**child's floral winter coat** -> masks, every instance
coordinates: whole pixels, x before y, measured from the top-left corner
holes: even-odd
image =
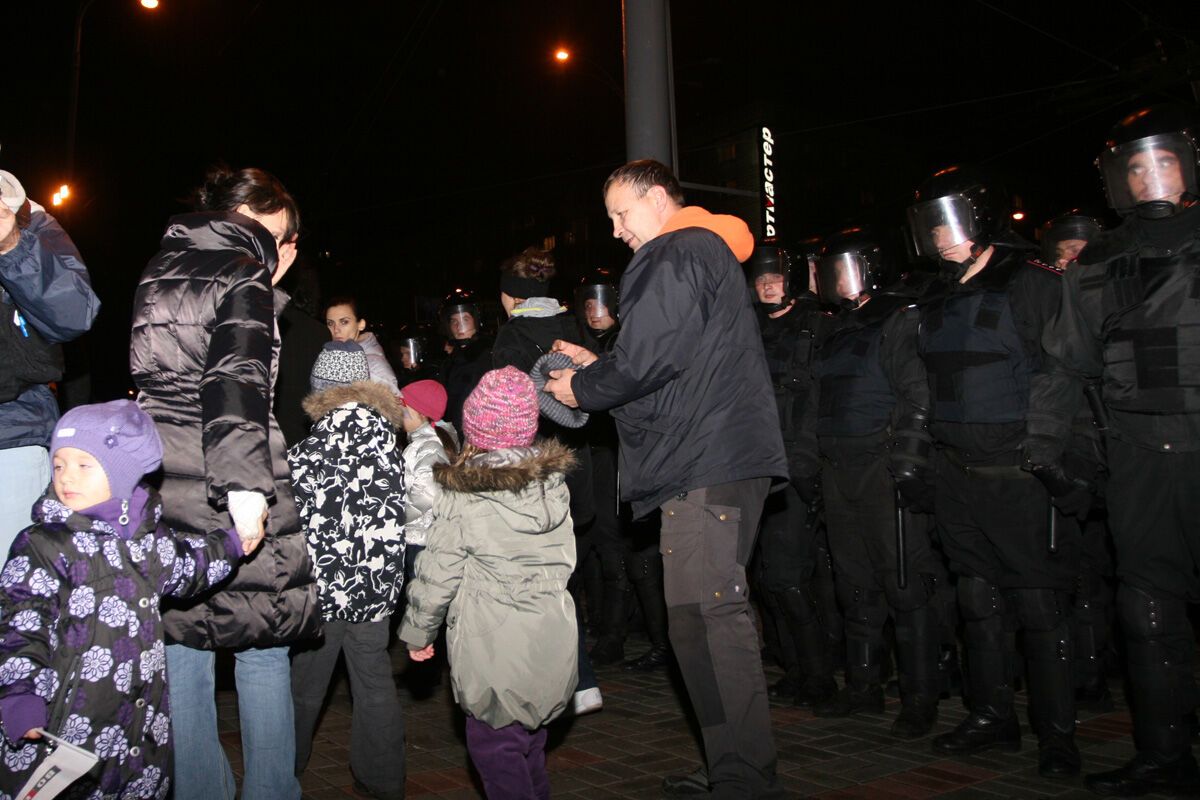
[[[90,510],[88,516],[69,510],[49,492],[34,508],[34,525],[18,535],[0,577],[0,718],[4,734],[0,743],[0,799],[16,793],[48,751],[44,745],[20,738],[36,725],[100,756],[100,764],[68,790],[64,797],[109,798],[165,798],[169,792],[172,751],[163,631],[158,602],[163,595],[185,597],[212,587],[230,577],[243,550],[233,531],[217,531],[205,536],[181,536],[159,524],[162,508],[157,494],[139,486],[131,501],[110,500]]]

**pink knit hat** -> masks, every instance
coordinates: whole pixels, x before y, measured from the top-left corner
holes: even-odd
[[[462,415],[464,435],[468,443],[485,450],[493,450],[530,445],[534,440],[538,426],[539,408],[534,383],[528,375],[512,366],[486,372],[465,402]]]

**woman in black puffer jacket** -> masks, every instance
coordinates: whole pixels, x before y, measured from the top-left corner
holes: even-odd
[[[279,342],[275,317],[287,298],[271,290],[294,260],[298,213],[293,200],[276,178],[260,170],[215,170],[198,194],[199,212],[171,218],[159,252],[145,268],[135,295],[130,365],[142,408],[154,418],[164,446],[162,495],[166,522],[177,530],[201,532],[234,526],[243,538],[266,535],[260,549],[225,585],[189,604],[163,606],[175,745],[175,799],[234,798],[234,777],[217,737],[213,679],[214,649],[234,649],[245,769],[244,799],[301,797],[294,773],[294,733],[287,643],[320,633],[317,589],[293,499],[283,437],[270,409]]]

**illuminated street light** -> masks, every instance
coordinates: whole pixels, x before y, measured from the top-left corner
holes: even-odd
[[[61,206],[63,201],[61,193],[56,192],[52,197],[52,206]]]
[[[564,48],[559,48],[554,52],[554,57],[558,62],[563,63],[567,61],[571,58],[571,52]]]
[[[624,93],[619,83],[613,79],[604,68],[594,62],[584,54],[578,56],[565,46],[560,46],[553,51],[553,59],[560,65],[566,65],[570,62],[577,62],[578,66],[571,69],[585,69],[591,72],[590,76],[600,81],[623,103],[624,99]]]
[[[70,197],[70,189],[68,184],[62,184],[59,189],[58,194],[62,199],[66,199]]]
[[[147,9],[152,10],[157,9],[159,5],[159,0],[141,0],[141,6]]]
[[[1016,221],[1020,221],[1024,219],[1026,215],[1023,211],[1018,210],[1012,213],[1012,219]]]

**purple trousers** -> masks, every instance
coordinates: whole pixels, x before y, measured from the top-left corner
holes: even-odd
[[[545,766],[545,747],[548,733],[544,727],[531,732],[517,722],[496,730],[468,715],[466,722],[466,735],[468,752],[481,777],[488,800],[549,800],[550,788]]]

